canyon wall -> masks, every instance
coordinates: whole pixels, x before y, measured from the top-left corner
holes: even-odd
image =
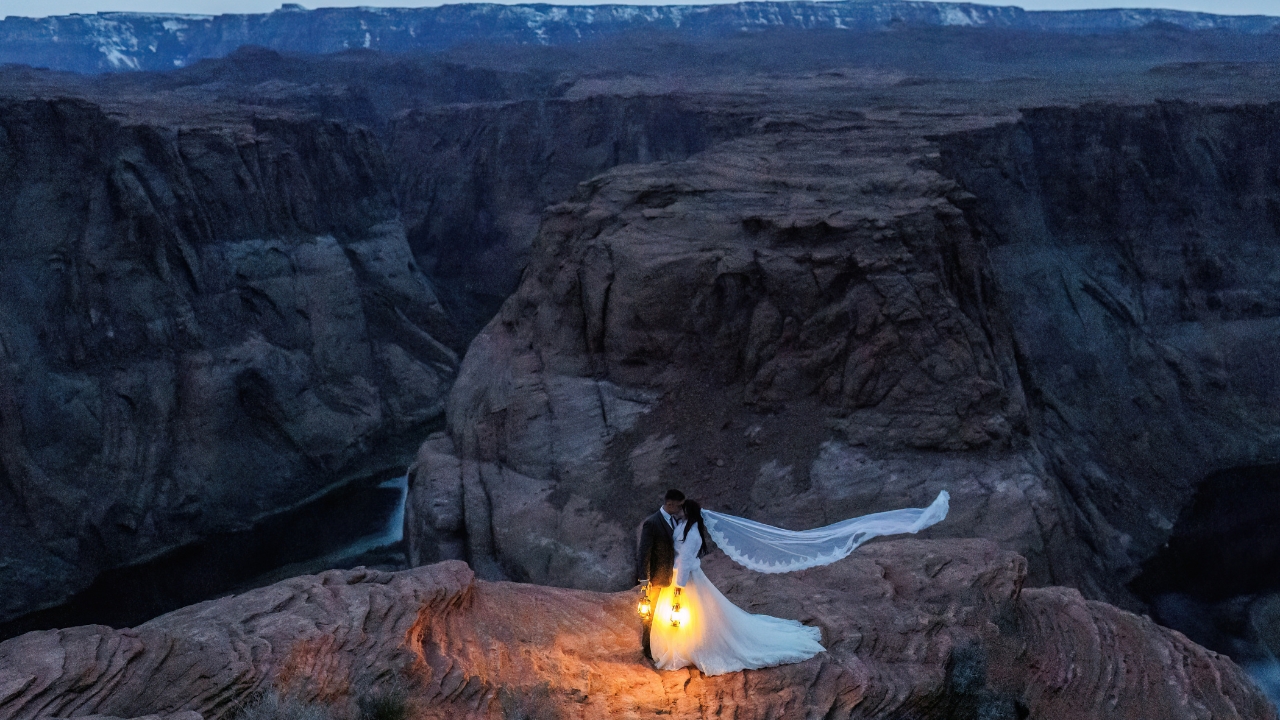
[[[804,53],[777,57],[798,35],[510,51],[509,55],[394,56],[355,51],[317,59],[253,49],[173,73],[81,78],[9,68],[0,83],[4,101],[3,462],[0,540],[6,618],[60,601],[104,569],[136,563],[300,505],[338,486],[395,472],[422,440],[406,517],[412,560],[468,559],[480,575],[607,590],[629,586],[634,527],[672,484],[719,509],[797,528],[931,500],[944,487],[953,493],[953,515],[930,536],[985,536],[1028,558],[1031,584],[1059,583],[1139,609],[1126,585],[1173,533],[1202,476],[1275,462],[1269,355],[1274,225],[1270,107],[1015,108],[1190,89],[1217,97],[1274,94],[1264,64],[1148,68],[1183,36],[1159,27],[1138,36],[1097,36],[1026,66],[1009,49],[1025,35],[959,30],[867,34],[855,53],[839,33],[804,35]],[[935,47],[924,64],[866,64],[886,46]],[[1067,65],[1075,81],[1007,75]],[[1238,37],[1210,33],[1201,51],[1228,54]],[[1117,48],[1129,53],[1136,75],[1110,69]],[[452,391],[456,354],[468,353]]]
[[[1023,378],[1033,394],[1037,433],[1055,474],[1072,493],[1081,521],[1103,551],[1143,558],[1162,543],[1197,481],[1213,472],[1280,461],[1280,369],[1271,361],[1280,351],[1280,178],[1273,169],[1280,156],[1280,105],[1211,109],[1173,103],[1139,108],[1044,109],[1025,112],[1018,124],[946,138],[941,145],[944,168],[977,196],[965,211],[970,225],[987,248],[1006,314],[1015,330]]]
[[[46,100],[7,100],[3,112],[6,277],[4,329],[6,461],[1,492],[8,492],[0,569],[8,587],[0,617],[0,636],[83,616],[22,616],[60,603],[109,569],[141,563],[220,533],[258,528],[263,517],[289,511],[351,481],[391,475],[406,465],[424,434],[443,425],[443,404],[460,354],[517,282],[544,206],[568,196],[577,183],[619,163],[681,159],[752,127],[749,116],[713,113],[673,97],[590,97],[570,100],[506,98],[554,91],[535,73],[501,73],[410,58],[293,58],[253,48],[179,74],[96,83],[17,69],[0,77],[10,97],[34,94]],[[183,590],[157,604],[166,610],[204,596]],[[210,582],[208,593],[227,591],[252,574]]]
[[[1015,329],[1021,372],[1030,397],[1038,444],[1066,491],[1081,535],[1100,557],[1153,606],[1159,620],[1236,657],[1262,656],[1248,618],[1265,595],[1278,590],[1271,537],[1280,519],[1268,500],[1280,457],[1280,375],[1274,360],[1280,349],[1280,178],[1274,170],[1280,151],[1280,106],[1272,104],[1225,108],[1166,103],[1136,108],[1094,107],[1026,111],[1017,124],[949,137],[942,142],[942,165],[977,196],[965,207],[969,224],[987,248],[1007,316]]]
[[[438,107],[406,112],[392,119],[387,141],[397,168],[397,194],[412,250],[421,266],[436,279],[444,302],[468,339],[476,334],[516,288],[545,207],[568,197],[577,184],[617,165],[681,160],[706,149],[716,142],[751,131],[751,116],[733,112],[714,112],[692,101],[671,96],[631,96],[602,95],[575,99],[545,99]]]
[[[441,422],[444,397],[456,372],[457,356],[438,339],[454,332],[405,239],[385,154],[370,131],[340,123],[269,116],[191,126],[128,122],[82,100],[6,101],[0,111],[0,492],[0,619],[59,602],[105,569],[152,556],[208,533],[239,528],[353,479],[396,473],[421,436]]]

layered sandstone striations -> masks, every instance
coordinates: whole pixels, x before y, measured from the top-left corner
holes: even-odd
[[[1274,359],[1280,350],[1280,181],[1271,169],[1280,151],[1280,108],[1274,104],[1219,108],[1172,103],[1134,108],[1045,109],[1025,112],[1017,124],[945,138],[941,146],[944,169],[977,195],[965,213],[989,254],[1019,344],[1021,373],[1034,407],[1036,435],[1052,472],[1069,492],[1076,524],[1107,565],[1136,580],[1131,587],[1153,606],[1157,619],[1239,659],[1266,660],[1267,594],[1276,592],[1275,505],[1269,501],[1280,461],[1280,397]]]
[[[6,101],[0,109],[0,497],[0,619],[61,600],[105,569],[151,556],[208,533],[241,527],[344,482],[397,469],[416,440],[439,421],[458,358],[445,344],[453,330],[406,243],[383,150],[368,129],[283,115],[191,126],[131,122],[78,99]]]
[[[743,571],[720,558],[708,570],[730,597],[751,610],[796,618],[821,628],[827,652],[799,665],[707,677],[694,670],[656,673],[641,656],[633,593],[609,594],[480,581],[461,563],[445,563],[394,574],[357,570],[308,576],[165,615],[129,631],[92,626],[33,633],[0,644],[0,717],[16,720],[98,714],[126,717],[197,712],[207,720],[226,717],[255,693],[269,689],[350,710],[356,694],[374,694],[399,684],[415,718],[725,716],[748,718],[852,717],[871,718],[1276,718],[1275,711],[1230,661],[1191,644],[1180,635],[1064,588],[1024,589],[1026,562],[986,541],[904,541],[872,544],[842,563],[793,575],[766,576]]]

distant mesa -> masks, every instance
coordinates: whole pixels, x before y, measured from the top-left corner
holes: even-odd
[[[284,52],[331,53],[359,47],[387,52],[440,51],[476,42],[524,45],[567,45],[635,32],[666,32],[703,39],[776,29],[873,32],[902,27],[967,27],[1079,34],[1091,34],[1159,30],[1210,30],[1252,34],[1275,32],[1280,18],[1260,16],[1230,16],[1156,9],[1033,12],[1020,8],[971,4],[865,0],[819,1],[802,0],[793,2],[751,2],[719,5],[587,6],[464,4],[414,8],[377,8],[361,7],[309,9],[298,3],[283,3],[277,11],[258,15],[183,16],[120,12],[40,18],[10,17],[0,20],[0,64],[13,63],[85,73],[170,70],[203,59],[225,57],[241,45],[254,44]]]

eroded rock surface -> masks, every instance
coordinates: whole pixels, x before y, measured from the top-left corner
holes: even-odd
[[[798,30],[717,37],[632,35],[565,48],[471,46],[436,55],[395,56],[362,49],[311,59],[252,48],[174,72],[88,77],[9,67],[0,76],[5,121],[6,317],[0,422],[0,613],[9,616],[58,601],[100,571],[250,523],[351,478],[401,467],[438,418],[452,360],[534,255],[523,288],[470,354],[448,432],[424,446],[410,509],[409,537],[418,562],[466,556],[481,574],[613,590],[629,585],[631,532],[665,486],[678,484],[717,508],[796,528],[928,500],[944,486],[957,497],[951,519],[933,535],[985,535],[1028,557],[1030,583],[1058,582],[1138,608],[1124,585],[1168,535],[1200,478],[1229,464],[1274,462],[1270,323],[1271,109],[1226,109],[1218,120],[1181,108],[1075,111],[1071,106],[1188,97],[1225,104],[1280,98],[1276,34],[1186,33],[1168,24],[1103,35],[896,25],[892,31]],[[611,171],[553,210],[532,247],[545,205],[566,200],[576,183],[618,163],[649,163]],[[1069,227],[1092,232],[1115,220],[1125,237],[1085,238]],[[1044,228],[1004,227],[1006,205]],[[1090,368],[1088,334],[1097,329],[1103,361]],[[1186,299],[1189,308],[1175,324],[1167,308]],[[1066,285],[1042,287],[1061,265]],[[1145,435],[1147,417],[1172,429]],[[1158,258],[1125,259],[1147,246]],[[1020,116],[1019,107],[1064,106]]]
[[[463,563],[448,562],[399,573],[330,571],[173,612],[129,631],[95,626],[31,633],[0,644],[0,718],[10,719],[97,714],[125,717],[195,711],[208,720],[224,717],[253,693],[268,687],[349,709],[353,691],[401,683],[416,717],[647,717],[657,713],[679,718],[917,717],[922,718],[1276,718],[1271,707],[1233,663],[1143,619],[1062,588],[1024,589],[1026,561],[985,541],[899,541],[871,544],[841,563],[790,575],[760,575],[743,570],[717,554],[708,561],[708,573],[733,600],[748,610],[795,618],[822,628],[826,653],[801,664],[708,678],[695,670],[656,673],[642,658],[632,592],[609,594],[477,580]]]

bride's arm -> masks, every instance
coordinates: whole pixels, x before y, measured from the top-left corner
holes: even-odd
[[[687,536],[683,542],[679,544],[675,564],[675,585],[683,588],[688,581],[691,573],[699,565],[698,554],[702,544],[701,533],[695,527]]]

